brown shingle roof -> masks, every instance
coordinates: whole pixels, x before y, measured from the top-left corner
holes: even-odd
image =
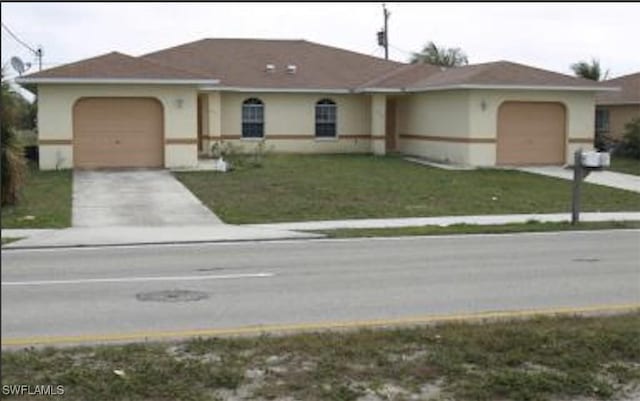
[[[500,86],[523,86],[591,88],[598,87],[597,83],[592,81],[507,61],[497,61],[488,63],[449,68],[430,75],[424,79],[409,86],[413,89],[426,89],[438,87],[473,85]]]
[[[415,83],[423,80],[432,75],[441,71],[441,68],[437,66],[426,64],[409,64],[397,68],[386,74],[364,83],[360,85],[360,89],[375,88],[404,88]]]
[[[621,88],[621,90],[617,92],[610,92],[600,93],[596,95],[596,104],[600,104],[604,105],[611,104],[640,104],[640,72],[601,82],[609,86],[616,86]]]
[[[596,82],[510,62],[503,61],[444,69],[436,66],[420,64],[406,64],[369,56],[346,50],[301,40],[220,39],[204,39],[137,57],[115,52],[35,73],[21,79],[38,83],[38,79],[103,79],[158,80],[162,81],[189,80],[212,84],[218,79],[221,88],[328,90],[406,89],[416,91],[469,86],[559,87],[571,89],[587,89],[598,88]],[[296,65],[296,73],[287,73],[287,65]],[[267,63],[275,66],[275,71],[267,71]]]
[[[204,79],[209,78],[202,74],[181,69],[130,56],[119,52],[113,52],[103,55],[73,63],[68,64],[28,75],[24,77],[28,79],[43,78],[72,78],[87,79],[91,78],[102,79],[116,79],[120,78],[135,79]]]
[[[149,54],[141,58],[202,73],[221,80],[221,85],[227,87],[266,88],[295,88],[344,89],[353,88],[364,82],[389,72],[405,64],[364,55],[354,52],[301,40],[218,39],[205,39]],[[296,74],[288,74],[285,67],[290,64],[297,65]],[[276,67],[274,72],[266,71],[266,64],[272,64]]]

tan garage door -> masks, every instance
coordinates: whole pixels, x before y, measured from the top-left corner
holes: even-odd
[[[543,164],[554,165],[565,164],[565,110],[563,105],[559,103],[533,102],[506,102],[501,105],[498,115],[497,150],[497,165],[539,165]]]
[[[149,98],[83,98],[75,104],[73,114],[73,122],[74,166],[80,168],[154,167],[162,167],[164,158],[163,133],[163,111],[162,106],[157,100]]]

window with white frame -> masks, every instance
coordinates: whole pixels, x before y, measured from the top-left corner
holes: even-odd
[[[262,100],[255,98],[251,98],[244,101],[242,107],[242,138],[260,138],[264,137],[264,106]]]
[[[320,137],[331,138],[336,137],[336,121],[337,110],[335,102],[329,99],[322,99],[316,103],[315,114],[315,133],[316,137]]]

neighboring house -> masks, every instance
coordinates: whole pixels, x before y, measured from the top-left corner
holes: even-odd
[[[617,141],[621,140],[624,132],[625,125],[635,118],[640,118],[640,72],[605,81],[602,83],[608,86],[620,87],[620,91],[599,93],[596,97],[596,116],[595,123],[596,135]]]
[[[250,151],[260,140],[278,152],[321,153],[353,152],[381,154],[399,152],[445,162],[483,166],[541,164],[565,165],[577,147],[591,147],[594,139],[594,99],[596,92],[608,89],[591,81],[505,61],[445,69],[427,65],[398,63],[301,40],[206,39],[136,57],[116,52],[32,74],[19,79],[18,83],[34,83],[38,85],[40,168],[181,167],[197,165],[199,154],[207,153],[216,141],[229,141]]]

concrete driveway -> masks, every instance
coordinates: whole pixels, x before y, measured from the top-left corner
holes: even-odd
[[[188,190],[166,170],[128,170],[74,171],[73,188],[72,225],[76,227],[153,226],[220,225],[221,221]]]
[[[584,181],[588,183],[596,184],[640,193],[640,176],[633,175],[604,170],[605,171],[595,171],[590,173]],[[516,169],[521,171],[569,180],[573,180],[573,170],[557,166],[541,166],[537,167],[522,167]]]

